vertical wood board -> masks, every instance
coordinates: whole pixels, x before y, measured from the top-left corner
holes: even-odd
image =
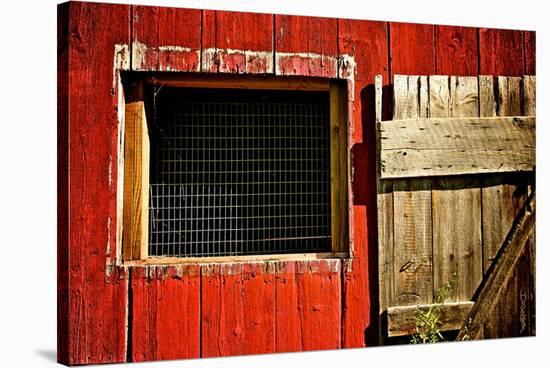
[[[453,278],[453,273],[458,276],[454,285],[455,292],[452,301],[466,301],[471,299],[482,278],[481,214],[481,193],[478,180],[466,177],[459,178],[444,177],[433,180],[432,195],[433,243],[434,285],[434,297],[439,289]],[[429,78],[430,92],[430,117],[473,117],[479,115],[478,77],[432,76]]]
[[[479,31],[479,46],[480,74],[485,75],[520,76],[524,74],[524,49],[523,32],[514,30],[493,29],[481,28]]]
[[[175,266],[159,266],[137,267],[132,269],[131,276],[132,303],[131,340],[131,358],[133,362],[156,360],[191,358],[198,358],[200,354],[200,301],[200,267],[196,265],[179,265]]]
[[[435,28],[435,57],[436,61],[435,74],[442,75],[469,76],[474,76],[478,74],[478,46],[477,29],[472,27],[444,26],[438,24]]]
[[[272,262],[243,264],[238,263],[205,265],[201,266],[201,356],[208,357],[267,353],[275,352],[275,274]]]
[[[525,61],[525,69],[524,73],[527,75],[536,75],[536,31],[525,31],[524,34]]]
[[[163,71],[199,71],[200,67],[201,32],[201,10],[148,6],[132,6],[133,12],[131,20],[132,38],[132,70]]]
[[[296,75],[335,78],[338,74],[338,64],[337,59],[338,55],[337,38],[337,20],[333,18],[306,17],[289,15],[275,15],[275,75]]]
[[[69,308],[67,312],[69,334],[66,340],[70,341],[66,364],[116,363],[126,361],[127,321],[127,275],[125,270],[113,266],[110,260],[116,259],[117,176],[117,152],[118,130],[117,111],[118,99],[116,78],[118,74],[114,69],[115,45],[129,44],[130,39],[129,28],[130,6],[90,3],[69,3],[68,45],[69,79],[68,133],[69,204],[68,213],[69,231],[68,235],[69,273]],[[89,91],[102,91],[95,94]]]
[[[387,22],[378,22],[358,20],[338,19],[338,49],[341,55],[347,55],[355,61],[354,65],[342,60],[339,73],[340,77],[353,78],[353,88],[348,87],[349,101],[350,167],[350,240],[353,252],[353,262],[343,265],[342,347],[358,347],[378,345],[378,287],[377,242],[376,177],[375,106],[374,102],[375,92],[372,84],[376,74],[382,74],[385,83],[389,83],[388,46],[388,31]]]
[[[69,337],[69,248],[68,236],[69,232],[69,140],[69,23],[70,6],[68,3],[58,4],[57,11],[57,129],[57,361],[65,364],[69,364],[69,357],[71,341]]]
[[[341,260],[331,260],[329,261],[308,261],[283,262],[276,264],[276,352],[336,349],[341,347]]]
[[[241,73],[253,73],[258,74],[273,73],[273,16],[269,14],[248,13],[204,10],[202,18],[202,71],[206,72]]]
[[[430,179],[398,179],[393,181],[393,223],[394,243],[386,246],[393,255],[394,268],[393,273],[394,283],[394,294],[387,296],[388,306],[422,304],[430,304],[433,299],[433,274],[432,223],[431,188],[432,184]],[[413,118],[429,116],[429,101],[427,77],[407,76],[395,75],[394,80],[394,118]]]
[[[484,270],[487,271],[512,225],[514,219],[526,200],[528,188],[527,177],[523,175],[499,175],[484,180],[482,189],[483,247]],[[495,317],[488,320],[484,326],[484,337],[488,338],[517,336],[530,333],[528,328],[522,328],[519,316],[522,308],[522,295],[528,295],[529,285],[529,274],[525,270],[529,263],[528,252],[524,252],[512,277],[508,282],[501,299],[494,308],[493,313]],[[490,105],[487,111],[481,111],[481,114],[495,114],[499,116],[508,116],[522,113],[522,81],[520,77],[499,77],[493,80],[496,86],[483,92],[488,94],[497,93],[494,97],[494,112],[490,111]]]
[[[391,76],[393,82],[394,75],[398,74],[407,75],[430,75],[435,73],[434,25],[389,22],[390,38]]]
[[[125,115],[124,160],[123,236],[123,260],[133,260],[146,259],[148,250],[149,208],[149,186],[150,146],[145,107],[143,82],[137,80],[130,90],[126,99]]]

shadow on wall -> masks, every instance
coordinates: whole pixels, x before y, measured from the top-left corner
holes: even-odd
[[[36,355],[40,356],[46,360],[53,363],[57,363],[57,353],[55,349],[40,349],[35,351]]]
[[[365,346],[375,346],[379,344],[379,321],[378,316],[379,310],[378,287],[378,261],[377,228],[376,187],[376,146],[375,123],[375,93],[374,84],[370,84],[361,90],[360,97],[361,108],[362,142],[354,144],[351,149],[351,158],[352,176],[351,180],[352,192],[352,205],[357,206],[366,206],[366,214],[368,253],[368,260],[370,307],[369,313],[370,317],[369,326],[364,330]],[[383,87],[383,103],[382,120],[390,120],[391,104],[390,98],[392,86],[387,85]]]

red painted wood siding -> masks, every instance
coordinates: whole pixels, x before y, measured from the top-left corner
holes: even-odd
[[[435,73],[441,75],[460,75],[469,76],[478,74],[478,32],[477,28],[449,26],[435,26],[435,46],[436,68]]]
[[[58,298],[59,361],[74,364],[138,361],[369,346],[377,343],[378,314],[376,218],[373,83],[375,74],[383,74],[385,93],[394,74],[452,74],[465,75],[490,74],[517,75],[535,73],[535,32],[531,32],[262,14],[89,3],[74,3],[59,5],[58,48]],[[116,256],[117,120],[117,89],[114,66],[115,45],[129,46],[128,67],[134,70],[160,71],[165,70],[341,77],[350,79],[350,136],[351,180],[350,231],[354,260],[293,261],[226,265],[156,267],[127,269],[111,265]]]
[[[66,39],[59,46],[67,49],[65,80],[68,84],[67,99],[63,99],[61,110],[66,112],[67,121],[61,118],[60,146],[63,161],[68,162],[69,177],[60,175],[65,184],[60,183],[61,232],[59,236],[68,238],[68,246],[60,252],[60,278],[66,282],[67,278],[65,267],[68,267],[68,284],[60,286],[68,289],[68,296],[63,295],[59,309],[68,313],[61,317],[63,328],[69,331],[63,338],[67,347],[60,349],[60,361],[71,364],[79,364],[126,361],[126,326],[127,286],[128,276],[123,268],[108,268],[109,259],[115,259],[116,253],[117,121],[117,97],[113,85],[113,69],[115,44],[130,44],[129,24],[130,6],[84,3],[70,3],[63,18],[66,27]],[[66,246],[62,239],[60,247]],[[65,222],[64,213],[68,216]]]
[[[479,30],[480,56],[480,73],[486,75],[497,75],[520,76],[524,74],[524,67],[525,63],[524,54],[524,33],[520,31],[508,30],[500,30],[483,28]]]
[[[132,310],[129,326],[131,333],[131,361],[144,361],[170,359],[195,358],[200,357],[200,304],[201,300],[200,289],[200,267],[195,265],[157,266],[135,268],[131,272],[131,286],[130,303]]]
[[[133,6],[131,22],[132,36],[132,70],[181,71],[200,71],[201,32],[201,10],[142,6]]]
[[[385,81],[389,81],[388,46],[388,24],[384,22],[371,22],[355,20],[338,20],[338,47],[341,53],[353,56],[357,68],[354,77],[354,95],[350,108],[352,125],[350,129],[351,137],[351,181],[352,193],[351,204],[352,240],[355,259],[352,264],[344,266],[343,281],[343,347],[358,347],[375,344],[378,338],[377,323],[378,297],[370,298],[378,295],[376,223],[376,181],[374,176],[376,155],[374,141],[374,93],[373,82],[376,74],[382,74]]]
[[[57,323],[57,356],[59,361],[69,362],[69,353],[72,349],[69,328],[69,246],[68,238],[69,194],[68,176],[69,158],[69,131],[68,127],[69,121],[68,111],[69,105],[69,54],[69,3],[58,5],[57,12],[58,23],[57,28],[57,57],[58,61],[57,70],[57,113],[58,117],[57,128],[58,133],[57,138],[57,206],[58,210],[57,219]]]

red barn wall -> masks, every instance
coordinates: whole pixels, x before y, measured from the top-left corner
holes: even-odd
[[[58,357],[61,363],[76,364],[186,358],[368,346],[377,344],[378,313],[375,170],[373,133],[374,109],[374,75],[381,74],[388,92],[394,74],[516,75],[535,74],[535,32],[264,14],[72,2],[58,5]],[[350,111],[352,125],[350,129],[351,186],[350,229],[354,260],[289,261],[219,265],[197,265],[138,268],[116,267],[117,212],[118,90],[116,68],[156,71],[162,70],[222,73],[267,73],[338,77],[350,72],[342,56],[355,60]],[[391,101],[385,101],[385,114],[387,118]]]

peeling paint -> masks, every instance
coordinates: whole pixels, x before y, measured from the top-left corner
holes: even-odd
[[[108,172],[107,174],[108,174],[107,176],[109,188],[112,186],[112,156],[113,155],[109,154]]]
[[[130,66],[129,47],[127,44],[115,44],[114,50],[113,69],[112,81],[113,80],[112,86],[112,90],[111,92],[113,96],[116,94],[117,88],[117,81],[119,78],[119,74],[120,70],[129,70]]]
[[[190,52],[195,51],[191,49],[191,48],[179,46],[160,46],[156,48],[160,51],[173,52]],[[138,43],[142,46],[141,47],[147,48],[145,45],[137,41],[134,43]]]
[[[220,272],[219,270],[220,275],[233,275],[242,274],[243,269],[242,267],[242,263],[224,263],[226,264],[221,264],[219,267]]]
[[[111,238],[111,219],[109,216],[107,219],[107,245],[106,254],[109,258],[110,257],[111,251],[111,244],[110,246]]]
[[[117,113],[118,122],[117,131],[117,153],[116,184],[116,232],[115,237],[116,246],[115,263],[118,265],[122,264],[122,242],[123,202],[124,167],[124,133],[125,111],[125,101],[122,81],[119,74],[117,76],[117,86],[118,90]],[[111,155],[110,157],[110,167],[111,165]]]
[[[227,49],[207,48],[202,51],[203,71],[212,72],[241,73],[262,74],[269,74],[273,73],[273,67],[272,63],[273,57],[273,52],[269,51],[237,50],[239,49]]]
[[[166,45],[154,47],[149,46],[136,40],[132,44],[132,69],[137,70],[178,71],[193,71],[197,72],[200,71],[200,50],[192,49],[187,47],[172,45]]]
[[[343,272],[346,273],[351,273],[353,268],[353,259],[350,258],[348,259],[343,260]]]

